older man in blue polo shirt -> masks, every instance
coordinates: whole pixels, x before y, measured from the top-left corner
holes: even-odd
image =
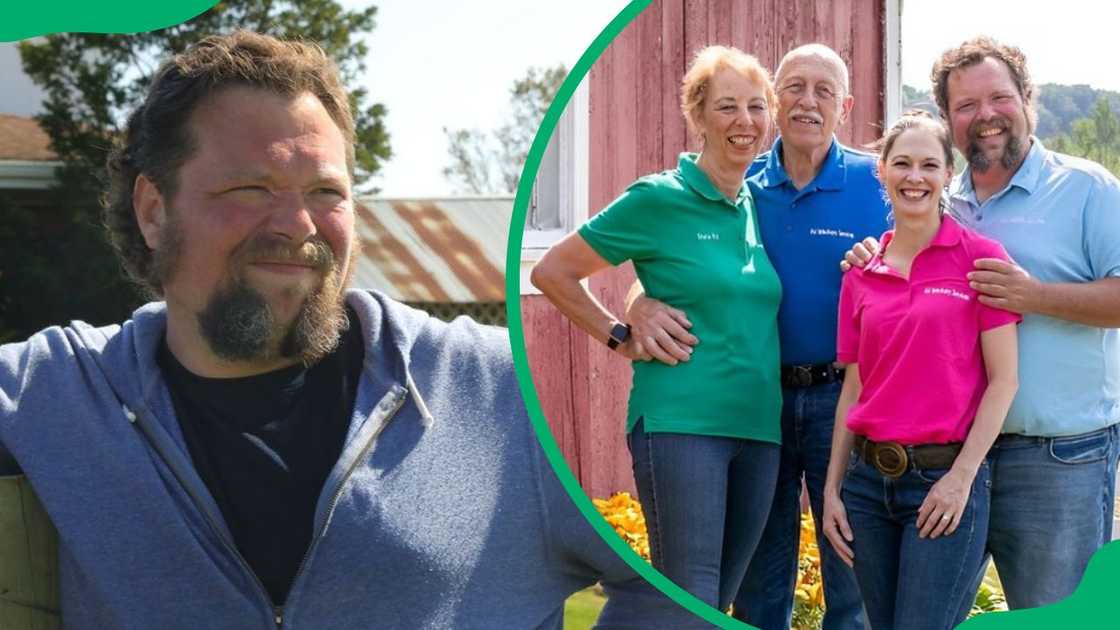
[[[888,226],[888,212],[875,171],[875,157],[840,145],[833,131],[845,121],[853,106],[846,65],[835,51],[818,43],[792,49],[781,61],[775,77],[780,135],[770,152],[759,157],[748,172],[748,182],[757,207],[763,243],[784,287],[778,319],[781,349],[783,394],[781,467],[769,519],[734,606],[736,617],[764,630],[789,629],[798,561],[801,478],[804,474],[813,512],[819,522],[841,374],[833,365],[836,357],[837,308],[841,276],[835,261],[862,236],[882,233]],[[648,298],[634,298],[628,317],[635,336],[653,357],[670,363],[688,358],[688,347],[700,341],[689,333],[686,314]],[[819,539],[826,603],[825,630],[863,629],[864,624],[861,600],[853,574],[825,541]]]

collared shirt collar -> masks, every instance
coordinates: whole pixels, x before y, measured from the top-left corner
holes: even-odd
[[[958,222],[946,212],[941,218],[941,224],[927,248],[934,247],[949,248],[959,244],[962,236],[962,228]],[[889,269],[882,260],[883,253],[894,236],[894,230],[889,230],[881,235],[879,249],[866,266],[867,271],[878,273],[887,273]]]
[[[1038,138],[1031,135],[1031,145],[1026,157],[1005,188],[991,197],[995,198],[1001,196],[1003,192],[1014,186],[1022,189],[1028,194],[1032,194],[1037,187],[1044,163],[1046,150]],[[950,197],[978,205],[971,177],[971,166],[968,166],[953,180]]]
[[[728,200],[710,180],[707,175],[697,164],[698,154],[692,153],[681,153],[678,162],[678,168],[685,183],[695,192],[701,196],[712,201],[728,203]],[[744,182],[735,201],[736,206],[750,197],[749,187]]]
[[[846,174],[844,155],[836,138],[833,136],[829,149],[822,163],[820,171],[802,191],[819,190],[841,190],[845,184]],[[782,140],[779,136],[775,141],[767,157],[766,164],[762,172],[761,181],[762,186],[768,188],[777,187],[791,180],[782,163]]]

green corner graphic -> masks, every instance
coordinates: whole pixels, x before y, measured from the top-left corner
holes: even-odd
[[[6,15],[0,22],[0,41],[11,41],[60,32],[115,33],[133,33],[154,30],[180,23],[195,17],[215,5],[219,0],[111,0],[100,2],[88,0],[50,0],[42,2],[15,2],[5,10]]]
[[[1120,573],[1120,541],[1107,544],[1094,554],[1076,591],[1066,599],[1047,607],[986,614],[975,617],[958,626],[964,630],[995,630],[1014,629],[1039,630],[1066,627],[1102,628],[1117,622],[1106,620],[1114,616],[1111,607],[1115,593],[1115,579]]]

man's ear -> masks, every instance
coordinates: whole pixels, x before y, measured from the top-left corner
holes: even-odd
[[[139,228],[149,249],[157,250],[162,227],[166,218],[166,206],[164,198],[154,183],[142,174],[136,177],[132,196],[133,206]]]
[[[849,118],[854,105],[854,97],[850,94],[846,94],[842,100],[840,116],[838,126],[844,124]]]

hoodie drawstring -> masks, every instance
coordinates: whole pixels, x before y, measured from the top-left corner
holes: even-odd
[[[431,427],[434,422],[434,418],[430,412],[421,395],[410,372],[406,370],[406,385],[418,408],[421,414],[423,426],[427,427]]]

